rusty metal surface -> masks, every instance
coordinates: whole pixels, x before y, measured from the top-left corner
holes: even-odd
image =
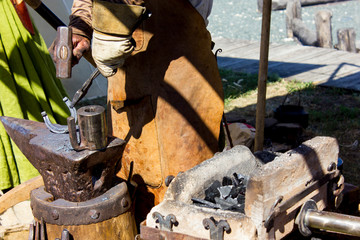
[[[194,237],[186,234],[173,232],[162,230],[156,228],[152,228],[145,225],[145,222],[144,222],[140,224],[140,235],[137,235],[135,239],[138,240],[161,240],[165,239],[170,240],[204,240],[206,239]]]
[[[95,151],[85,150],[78,152],[72,149],[68,134],[57,134],[51,133],[43,123],[8,117],[0,117],[6,131],[22,152],[40,173],[43,178],[46,190],[53,195],[54,199],[63,199],[74,202],[85,201],[98,196],[111,188],[116,164],[121,155],[124,147],[124,141],[120,139],[116,138],[109,139],[109,143],[106,149],[101,151]]]
[[[107,144],[107,128],[106,123],[105,108],[101,106],[95,105],[89,105],[81,108],[77,111],[78,117],[78,121],[80,132],[80,138],[78,141],[77,134],[75,124],[75,120],[72,116],[68,118],[69,135],[71,144],[74,149],[77,150],[89,149],[90,150],[100,150],[106,148]]]
[[[55,42],[54,55],[54,60],[56,67],[56,77],[59,78],[65,79],[66,78],[70,78],[71,76],[71,72],[72,68],[71,64],[72,56],[72,32],[71,28],[65,26],[61,26],[57,28],[57,37]]]
[[[52,195],[45,191],[43,187],[36,189],[31,192],[31,206],[34,217],[38,219],[43,218],[46,223],[58,225],[86,225],[101,222],[116,217],[125,212],[128,211],[131,206],[131,200],[126,183],[122,182],[112,188],[102,195],[87,201],[81,202],[80,203],[67,201],[63,199],[54,200]]]

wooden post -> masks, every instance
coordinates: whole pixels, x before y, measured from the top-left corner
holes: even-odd
[[[261,36],[260,57],[259,65],[258,88],[257,104],[256,115],[256,127],[255,142],[254,151],[258,151],[263,149],[264,137],[264,127],[266,107],[266,88],[268,69],[269,40],[270,36],[271,9],[272,4],[272,0],[263,0],[262,26]]]
[[[315,18],[316,30],[317,36],[317,40],[319,47],[329,48],[333,48],[332,39],[332,31],[331,24],[332,12],[328,10],[317,11]]]
[[[293,32],[292,23],[293,19],[302,19],[301,9],[301,5],[300,0],[289,0],[286,6],[286,12],[285,10],[286,20],[286,25],[287,37],[289,38],[293,38]]]
[[[354,29],[352,28],[342,28],[344,29],[339,29],[337,32],[337,36],[338,40],[337,49],[351,52],[356,53],[356,42],[355,44],[356,38],[356,33]]]

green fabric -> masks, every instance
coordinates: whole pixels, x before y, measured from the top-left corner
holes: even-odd
[[[55,76],[55,68],[44,41],[36,28],[35,29],[36,34],[33,36],[28,32],[22,24],[14,8],[9,0],[0,0],[0,20],[1,24],[0,31],[0,116],[7,116],[32,120],[35,121],[42,121],[41,111],[46,111],[50,119],[53,123],[66,124],[66,119],[69,115],[69,112],[62,100],[66,93],[60,81]],[[2,124],[0,124],[0,189],[5,189],[13,187],[38,175],[37,171],[24,156],[8,136]]]

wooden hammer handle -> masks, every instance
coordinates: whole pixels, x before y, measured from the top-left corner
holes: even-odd
[[[41,4],[42,3],[41,0],[25,0],[25,1],[28,5],[34,9],[37,9]]]

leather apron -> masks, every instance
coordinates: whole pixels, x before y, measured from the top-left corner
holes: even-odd
[[[163,199],[166,188],[163,180],[169,175],[176,176],[179,172],[188,170],[203,161],[212,157],[214,153],[218,151],[218,140],[223,110],[223,91],[215,57],[211,50],[211,38],[203,19],[193,6],[186,0],[146,0],[145,7],[152,12],[152,16],[143,22],[133,35],[136,42],[136,49],[116,75],[108,79],[109,127],[111,135],[127,140],[127,144],[123,153],[120,171],[117,175],[123,178],[128,178],[131,163],[133,162],[133,179],[141,185],[145,183],[146,187],[139,187],[142,204],[147,206],[148,210]]]

